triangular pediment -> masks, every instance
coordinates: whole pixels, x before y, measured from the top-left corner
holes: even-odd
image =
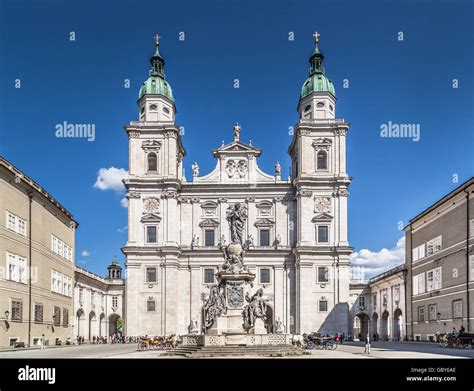
[[[262,219],[260,219],[255,222],[255,226],[272,226],[274,225],[274,221],[272,219],[264,218]]]
[[[214,150],[214,154],[217,155],[229,153],[229,154],[236,153],[251,153],[256,155],[260,155],[261,151],[261,150],[250,145],[243,143],[239,141],[235,141],[230,144],[225,144],[216,150]]]
[[[141,221],[143,223],[158,223],[161,221],[161,217],[158,215],[154,213],[150,213],[142,216]]]
[[[199,224],[200,227],[216,227],[219,225],[219,221],[218,221],[214,219],[206,219],[202,221]]]
[[[333,218],[333,216],[327,213],[321,213],[317,215],[312,219],[312,222],[321,221],[331,221]]]

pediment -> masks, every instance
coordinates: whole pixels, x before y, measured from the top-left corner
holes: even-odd
[[[141,221],[143,223],[158,223],[161,221],[161,217],[158,215],[154,213],[149,213],[142,216]]]
[[[312,219],[312,222],[323,221],[331,221],[333,218],[333,216],[327,213],[321,213],[317,215]]]
[[[312,146],[321,146],[330,145],[332,144],[332,140],[328,138],[320,138],[313,140]]]
[[[257,208],[269,208],[273,207],[273,203],[269,201],[265,200],[258,202],[256,205]]]
[[[225,144],[216,150],[214,150],[214,155],[227,154],[227,153],[231,154],[240,153],[250,153],[258,156],[261,152],[261,150],[250,145],[242,143],[243,142],[237,141],[232,142],[234,143],[229,144]]]
[[[259,219],[255,222],[255,226],[257,227],[262,226],[273,226],[275,224],[273,220],[272,219],[264,218],[263,219]]]
[[[208,209],[213,209],[218,207],[218,204],[216,202],[212,201],[205,201],[201,206],[201,208]]]
[[[219,221],[218,221],[214,219],[205,219],[199,223],[199,226],[202,227],[215,227],[219,226]]]

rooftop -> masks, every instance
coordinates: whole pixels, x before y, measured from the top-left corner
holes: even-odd
[[[466,189],[474,184],[474,177],[472,177],[463,183],[455,189],[439,200],[417,215],[409,221],[409,225],[415,222],[433,210],[434,210],[446,202],[453,197]]]
[[[76,224],[76,229],[79,224],[75,221],[72,214],[49,193],[45,189],[19,169],[7,160],[4,157],[0,156],[0,167],[4,167],[8,171],[13,174],[15,178],[18,178],[29,187],[35,190],[41,194],[45,197],[55,206]]]

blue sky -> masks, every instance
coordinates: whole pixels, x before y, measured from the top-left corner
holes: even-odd
[[[258,164],[268,173],[279,160],[284,174],[288,172],[288,128],[297,121],[296,109],[300,89],[308,73],[314,30],[320,32],[320,47],[325,55],[326,73],[334,83],[338,100],[337,115],[352,123],[348,137],[348,173],[353,176],[349,206],[349,240],[373,273],[400,262],[401,246],[398,222],[404,223],[473,174],[473,6],[471,1],[214,1],[210,2],[132,1],[0,1],[0,153],[43,186],[71,211],[80,224],[76,239],[76,259],[79,265],[101,274],[115,254],[123,261],[120,249],[126,242],[127,210],[119,204],[124,193],[94,187],[100,168],[127,168],[127,139],[122,126],[138,117],[136,102],[140,85],[147,77],[155,32],[161,35],[160,50],[166,61],[165,71],[174,93],[178,112],[176,121],[185,128],[186,170],[189,179],[192,162],[199,162],[202,175],[215,167],[211,149],[231,140],[233,123],[242,123],[242,139],[264,149]],[[96,140],[55,138],[55,125],[63,122],[96,124]],[[421,125],[421,140],[380,137],[380,126],[389,122]],[[233,88],[234,79],[240,79],[240,89]],[[288,32],[294,32],[295,41],[288,41]],[[124,88],[124,79],[130,79],[130,88]],[[178,40],[180,31],[185,33],[185,41]],[[15,88],[16,79],[21,80],[21,88]],[[349,88],[343,88],[344,79],[349,80]],[[70,41],[70,32],[75,32],[75,41]],[[453,88],[453,79],[458,79],[458,88]],[[459,183],[453,183],[453,175],[457,175]]]

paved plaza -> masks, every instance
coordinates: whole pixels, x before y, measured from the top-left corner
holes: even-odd
[[[309,355],[300,356],[299,358],[309,359],[310,358],[359,358],[363,359],[386,358],[411,358],[430,359],[437,358],[441,359],[454,358],[474,358],[474,349],[454,349],[444,348],[434,344],[425,343],[395,342],[377,342],[372,345],[371,354],[364,354],[364,347],[362,343],[353,342],[339,345],[335,351],[317,350],[311,350]],[[55,347],[47,348],[46,350],[34,349],[0,351],[0,358],[121,358],[164,358],[161,351],[151,351],[143,352],[137,351],[136,344],[118,344],[116,345],[90,345]]]

